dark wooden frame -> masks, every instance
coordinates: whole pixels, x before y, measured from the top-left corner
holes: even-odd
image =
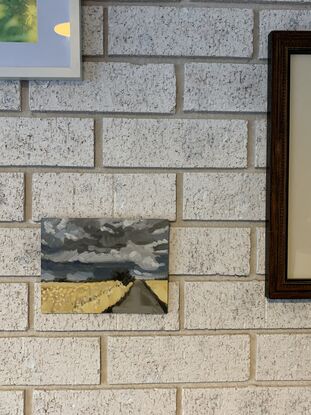
[[[311,54],[311,32],[276,31],[270,33],[269,40],[269,96],[268,129],[268,191],[269,195],[267,208],[268,218],[266,243],[268,278],[268,297],[275,299],[311,299],[311,280],[287,279],[287,272],[288,211],[288,189],[289,167],[289,124],[290,116],[289,112],[290,96],[290,55],[295,54]]]

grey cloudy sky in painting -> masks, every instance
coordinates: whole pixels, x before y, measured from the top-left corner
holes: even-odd
[[[102,280],[113,279],[117,272],[124,272],[129,271],[130,275],[142,279],[168,279],[168,236],[169,228],[168,221],[160,220],[123,221],[117,220],[91,219],[43,219],[42,224],[42,280],[47,281],[60,280],[67,281]]]

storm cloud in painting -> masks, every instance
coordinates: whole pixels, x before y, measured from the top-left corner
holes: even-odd
[[[42,281],[66,281],[70,282],[79,281],[102,281],[118,279],[123,275],[137,279],[167,279],[168,267],[168,222],[161,220],[150,220],[128,221],[93,219],[43,219],[42,224]]]

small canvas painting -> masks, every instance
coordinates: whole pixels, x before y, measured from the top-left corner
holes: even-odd
[[[80,22],[80,12],[81,8],[79,0],[0,0],[0,79],[81,79]]]
[[[43,219],[41,226],[41,309],[42,313],[97,313],[160,314],[167,313],[168,303],[168,256],[169,222],[165,220],[68,219]]]
[[[0,42],[15,42],[36,43],[38,39],[38,17],[37,0],[0,0]]]

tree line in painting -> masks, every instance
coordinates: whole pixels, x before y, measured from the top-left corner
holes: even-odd
[[[37,42],[38,38],[37,6],[37,0],[0,0],[0,42],[24,42],[33,43]]]

